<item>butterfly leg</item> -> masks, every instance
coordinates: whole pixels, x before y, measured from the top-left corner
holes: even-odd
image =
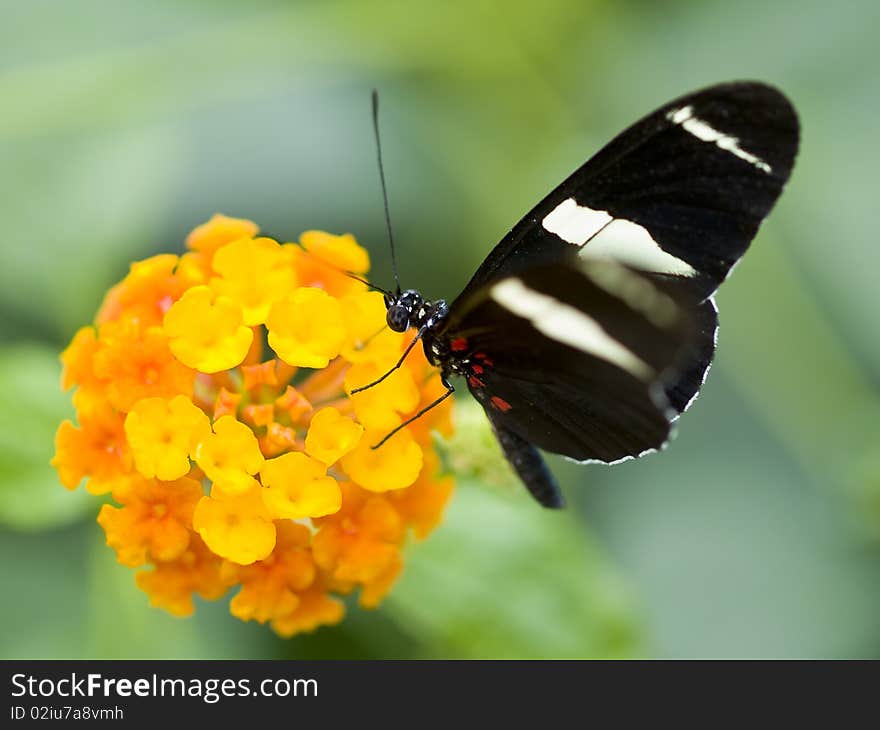
[[[402,366],[406,358],[415,345],[420,341],[428,326],[423,326],[418,331],[416,335],[407,347],[396,364],[379,378],[368,384],[354,389],[350,392],[353,394],[366,390],[375,386],[382,382],[394,372]]]
[[[402,429],[415,421],[423,415],[441,403],[453,394],[455,391],[454,387],[450,384],[444,375],[441,379],[441,381],[446,389],[445,393],[402,423],[396,427],[382,438],[378,443],[371,447],[374,450],[379,448],[394,435]]]

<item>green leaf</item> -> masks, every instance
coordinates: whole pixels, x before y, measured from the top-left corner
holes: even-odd
[[[95,509],[96,499],[82,490],[71,492],[63,488],[49,462],[54,452],[54,434],[62,420],[73,415],[69,394],[62,393],[60,386],[60,365],[57,352],[40,345],[22,344],[0,348],[0,470],[0,524],[20,529],[38,530],[72,522],[90,508]]]
[[[545,511],[521,494],[507,498],[465,482],[457,491],[445,523],[424,543],[410,547],[406,572],[383,608],[410,631],[423,637],[429,657],[534,658],[616,657],[639,654],[640,640],[632,599],[624,583],[595,546],[586,528],[569,512]]]

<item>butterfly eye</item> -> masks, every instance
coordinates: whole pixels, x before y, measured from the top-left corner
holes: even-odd
[[[388,308],[386,315],[386,320],[390,329],[396,332],[404,332],[408,329],[410,316],[407,308],[398,304]]]

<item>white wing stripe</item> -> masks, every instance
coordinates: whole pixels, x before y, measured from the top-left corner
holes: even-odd
[[[628,220],[616,219],[580,250],[579,257],[587,259],[609,259],[644,271],[689,277],[695,276],[697,272],[691,265],[667,252],[656,243],[646,228]]]
[[[573,245],[582,247],[579,255],[584,258],[599,259],[610,259],[645,271],[690,277],[696,274],[695,269],[686,262],[668,253],[655,242],[646,228],[628,220],[613,218],[607,211],[598,211],[578,204],[574,198],[567,198],[549,213],[541,222],[544,229]]]
[[[568,198],[554,208],[541,222],[544,229],[556,235],[568,243],[575,245],[582,245],[611,221],[613,217],[604,211],[595,211],[587,207],[579,206],[574,198]]]
[[[706,142],[713,143],[718,147],[753,165],[757,168],[768,174],[772,172],[770,165],[757,156],[744,150],[740,147],[738,138],[720,132],[704,121],[693,115],[693,106],[686,106],[679,109],[668,112],[666,116],[673,124],[681,125],[683,129],[699,139]]]
[[[490,290],[491,298],[514,314],[528,319],[537,330],[552,339],[609,362],[649,383],[655,374],[651,367],[619,342],[608,335],[598,322],[579,310],[547,295],[528,288],[520,279],[510,278],[497,283]]]

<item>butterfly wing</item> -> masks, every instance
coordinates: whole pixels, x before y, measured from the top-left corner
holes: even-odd
[[[594,460],[610,463],[632,457],[662,446],[669,437],[671,415],[664,389],[666,375],[678,372],[679,363],[693,348],[692,310],[699,307],[685,293],[663,288],[647,276],[615,262],[571,260],[535,266],[514,277],[506,277],[483,288],[451,311],[441,335],[454,344],[461,373],[466,376],[470,391],[485,408],[506,451],[510,448],[523,452],[506,432],[536,447],[581,461]]]
[[[537,500],[546,506],[561,506],[561,495],[536,448],[584,461],[618,462],[660,448],[668,440],[672,422],[697,396],[715,351],[718,312],[711,297],[743,254],[789,178],[798,149],[799,125],[793,106],[779,91],[758,82],[738,82],[714,86],[673,100],[624,131],[550,193],[501,240],[450,307],[444,333],[448,341],[467,344],[457,355],[467,371],[469,389],[485,408],[506,455]]]
[[[793,106],[779,91],[758,82],[738,82],[713,86],[672,101],[625,130],[548,195],[507,234],[478,269],[461,295],[466,298],[490,281],[519,272],[538,263],[556,261],[574,249],[583,257],[614,259],[646,271],[676,276],[688,281],[702,299],[710,297],[748,247],[761,222],[775,204],[791,171],[798,148],[799,126]]]
[[[706,378],[716,348],[718,323],[718,312],[714,299],[710,298],[690,309],[692,328],[692,338],[690,346],[683,355],[675,372],[669,374],[664,385],[664,394],[671,408],[676,415],[685,411],[695,399]]]

